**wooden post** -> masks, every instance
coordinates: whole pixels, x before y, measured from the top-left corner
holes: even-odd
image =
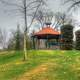
[[[48,48],[48,34],[47,36],[47,50]]]
[[[35,39],[36,38],[32,37],[33,45],[33,49],[35,49]]]
[[[38,45],[38,43],[37,36],[35,37],[36,41],[35,39],[36,43],[35,41],[35,47],[37,51]]]

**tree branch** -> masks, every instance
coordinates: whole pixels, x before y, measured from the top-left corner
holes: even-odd
[[[32,19],[31,23],[28,28],[30,28],[32,24],[37,12],[42,2],[41,1],[37,8]]]
[[[73,3],[70,8],[71,8],[78,5],[79,3],[80,5],[80,1]]]

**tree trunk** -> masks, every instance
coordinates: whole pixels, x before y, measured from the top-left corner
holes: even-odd
[[[24,22],[25,27],[24,34],[24,61],[27,60],[27,53],[28,55],[27,50],[26,42],[27,38],[27,31],[28,33],[27,28],[27,9],[26,4],[26,0],[24,0],[24,20],[25,24]],[[37,11],[40,6],[42,1],[40,1],[40,4],[38,6],[34,15],[31,23],[29,27],[30,27],[32,23]]]
[[[24,0],[24,20],[25,24],[24,22],[25,27],[24,34],[24,61],[27,60],[27,48],[26,44],[27,36],[27,11],[26,4],[26,0]]]
[[[24,32],[24,61],[27,60],[27,51],[26,40],[26,32]]]

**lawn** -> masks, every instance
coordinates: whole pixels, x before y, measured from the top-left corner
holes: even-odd
[[[51,50],[31,50],[29,51],[28,52],[28,60],[24,62],[23,59],[23,52],[15,51],[17,52],[13,51],[8,51],[0,52],[0,80],[80,80],[80,52],[78,51],[72,50],[74,51],[67,51]]]

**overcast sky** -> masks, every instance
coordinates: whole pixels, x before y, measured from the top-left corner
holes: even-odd
[[[15,16],[19,14],[16,14],[16,12],[8,11],[8,10],[13,8],[14,7],[3,5],[1,2],[0,4],[0,27],[2,28],[6,28],[8,30],[12,29],[16,29],[16,27],[18,23],[21,24],[22,24],[22,18],[19,16]],[[62,1],[61,3],[62,0],[48,0],[48,3],[47,3],[50,9],[54,12],[59,12],[57,11],[64,12],[65,11],[66,13],[67,8],[69,5],[64,4],[66,5],[61,5]],[[78,19],[79,21],[80,19],[80,14],[79,10],[76,12],[74,12],[74,18]],[[14,0],[7,0],[10,1],[16,1]],[[66,6],[67,6],[67,7],[66,8]]]

